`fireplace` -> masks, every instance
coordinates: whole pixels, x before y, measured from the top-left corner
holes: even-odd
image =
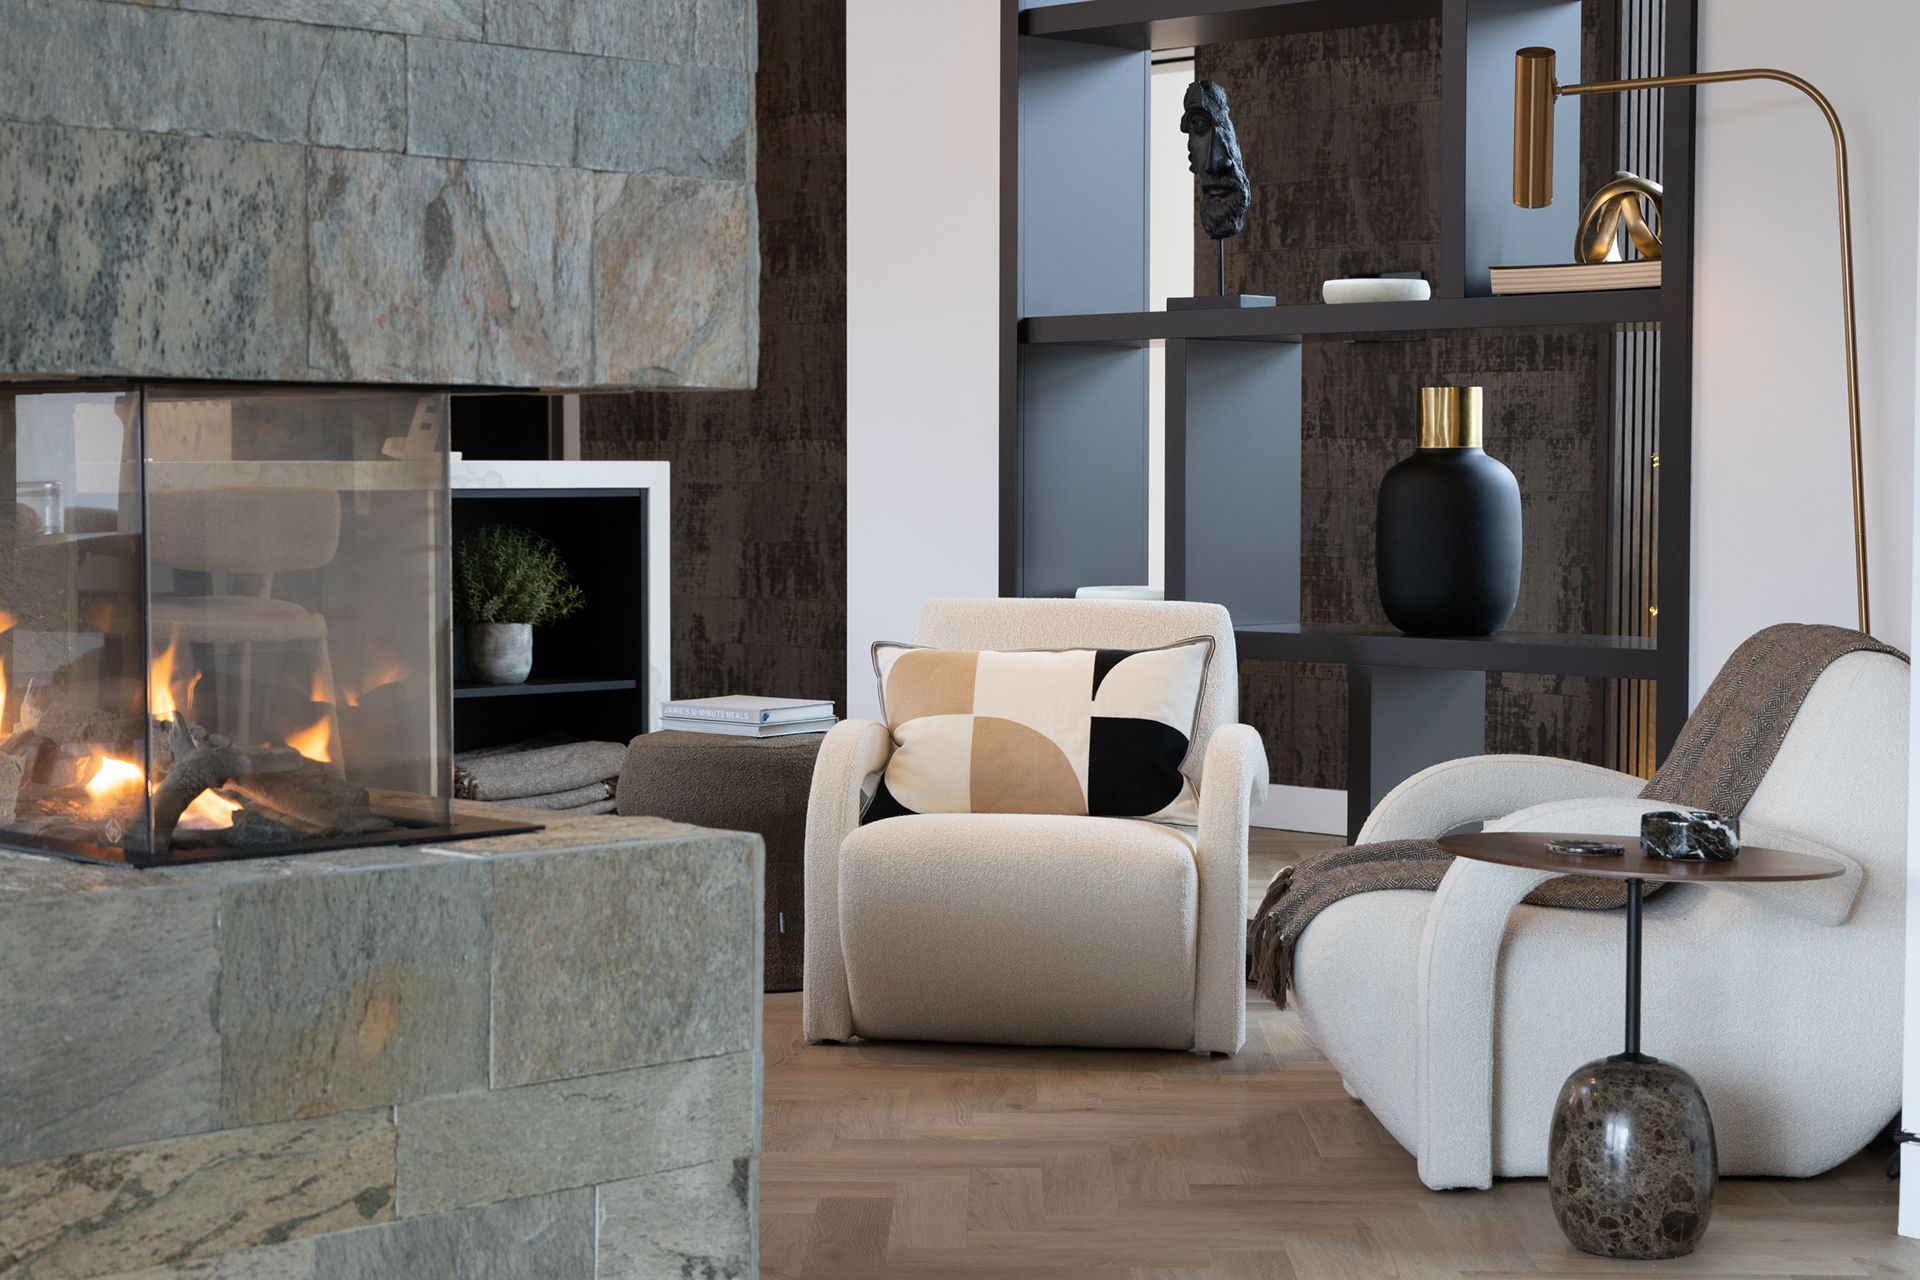
[[[455,817],[451,797],[452,751],[447,395],[439,390],[279,388],[88,382],[74,385],[0,383],[0,463],[13,479],[14,519],[0,522],[0,845],[79,858],[153,866],[532,829]]]

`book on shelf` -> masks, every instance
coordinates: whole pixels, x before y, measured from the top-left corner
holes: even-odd
[[[724,696],[670,701],[661,707],[664,718],[767,725],[833,718],[833,703],[829,700],[728,695]]]
[[[747,721],[676,717],[662,714],[661,725],[663,730],[756,738],[768,738],[792,734],[823,733],[832,728],[837,721],[831,714],[809,720],[762,723]]]
[[[1493,295],[1506,295],[1615,290],[1659,287],[1661,283],[1661,259],[1631,261],[1511,266],[1496,266],[1489,269]]]

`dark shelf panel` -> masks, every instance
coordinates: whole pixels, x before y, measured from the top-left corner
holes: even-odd
[[[582,680],[559,677],[534,677],[523,683],[515,685],[494,685],[462,682],[455,685],[454,699],[516,697],[549,694],[565,694],[633,691],[640,686],[637,679]]]
[[[1020,34],[1137,50],[1177,48],[1437,17],[1441,9],[1440,0],[1084,0],[1028,10],[1020,15]]]
[[[1656,640],[1622,636],[1501,633],[1485,638],[1444,638],[1410,637],[1388,628],[1271,624],[1235,627],[1238,656],[1246,658],[1355,665],[1508,672],[1631,679],[1656,679],[1659,673]]]
[[[1139,345],[1158,339],[1209,339],[1292,342],[1319,335],[1403,333],[1454,329],[1580,326],[1659,322],[1662,304],[1661,289],[1612,291],[1333,305],[1312,304],[1236,310],[1166,311],[1028,317],[1019,322],[1020,341],[1029,344],[1061,343]]]

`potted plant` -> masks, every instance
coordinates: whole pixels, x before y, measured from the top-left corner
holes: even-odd
[[[526,681],[532,667],[532,627],[557,621],[578,612],[585,605],[584,593],[571,579],[557,548],[539,535],[515,526],[495,525],[475,529],[459,541],[454,558],[453,585],[456,620],[465,626],[465,651],[471,675],[487,684],[514,684]]]

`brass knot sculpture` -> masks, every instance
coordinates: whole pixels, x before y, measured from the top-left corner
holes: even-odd
[[[1582,263],[1599,263],[1620,260],[1619,234],[1623,224],[1631,241],[1645,259],[1661,258],[1660,215],[1663,187],[1628,171],[1619,171],[1586,202],[1576,238],[1575,259]]]

